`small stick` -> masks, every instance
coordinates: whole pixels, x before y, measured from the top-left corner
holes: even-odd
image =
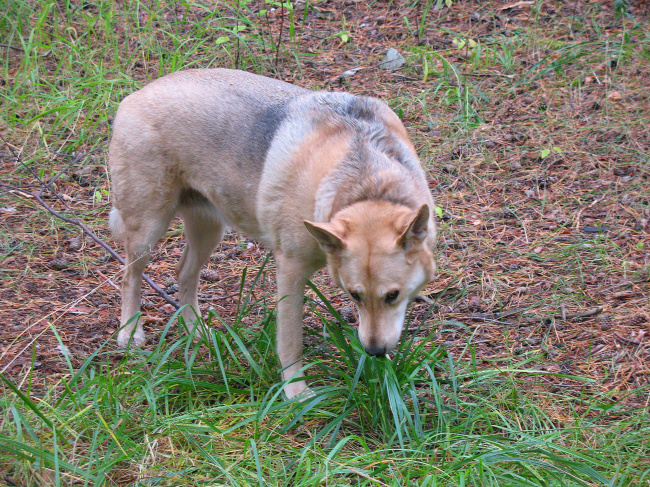
[[[109,278],[99,270],[98,269],[94,269],[94,272],[104,279],[109,284],[115,289],[118,291],[121,291],[120,287],[118,286]]]
[[[594,316],[599,314],[603,312],[604,311],[604,307],[600,306],[602,307],[598,307],[587,310],[583,312],[566,314],[566,315],[563,319],[569,319],[582,318]]]
[[[58,212],[42,199],[42,197],[38,194],[31,193],[20,188],[0,183],[0,186],[11,188],[13,190],[35,199],[50,213],[63,221],[79,226],[85,234],[89,236],[119,262],[123,265],[125,265],[124,259],[111,247],[90,230],[76,215],[68,206],[64,201],[62,201],[75,218],[73,219],[65,216]],[[170,304],[176,308],[180,308],[180,304],[172,298],[149,278],[144,272],[142,277],[158,294]],[[61,199],[51,188],[46,187],[51,191],[61,200]]]
[[[48,211],[59,219],[78,226],[98,244],[102,247],[119,262],[125,266],[125,260],[113,249],[90,230],[77,216],[65,201],[54,190],[51,185],[62,175],[65,170],[94,152],[92,151],[76,157],[61,171],[45,182],[38,176],[30,166],[26,165],[20,161],[20,156],[16,153],[11,145],[0,135],[0,140],[2,140],[9,149],[15,158],[17,163],[23,164],[41,184],[38,194],[29,193],[22,188],[0,183],[0,185],[22,193],[27,196],[34,198]],[[56,211],[42,199],[44,189],[48,190],[58,198],[72,215],[74,219],[69,218]],[[160,296],[177,309],[180,308],[180,304],[174,300],[150,279],[147,275],[143,273],[142,277]]]

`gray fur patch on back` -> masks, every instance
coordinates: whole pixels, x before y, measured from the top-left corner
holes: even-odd
[[[322,191],[321,197],[337,202],[329,215],[320,215],[325,221],[341,209],[361,201],[372,200],[386,201],[416,209],[420,204],[414,193],[413,189],[419,186],[424,175],[419,162],[402,140],[391,132],[377,114],[378,109],[386,109],[382,102],[372,98],[356,97],[344,94],[329,94],[320,98],[319,103],[325,106],[340,117],[340,121],[352,130],[351,150],[342,164],[328,176],[321,187]]]
[[[351,123],[360,122],[377,122],[378,120],[376,112],[379,101],[375,99],[355,96],[345,93],[334,93],[320,92],[317,100],[320,105],[324,106],[341,117],[346,121]]]
[[[247,143],[244,149],[247,154],[259,154],[262,161],[265,158],[271,143],[280,126],[287,115],[287,105],[291,99],[288,99],[284,102],[265,107],[257,113],[255,117],[251,120],[250,128],[251,132],[250,136],[246,138]],[[243,97],[242,103],[254,105],[256,100],[255,96]]]

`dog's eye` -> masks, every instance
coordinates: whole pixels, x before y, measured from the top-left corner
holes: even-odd
[[[350,292],[350,295],[354,301],[359,302],[361,301],[360,295],[358,293],[354,292]]]
[[[395,290],[386,294],[385,301],[385,302],[389,304],[393,302],[398,298],[399,294],[399,290]]]

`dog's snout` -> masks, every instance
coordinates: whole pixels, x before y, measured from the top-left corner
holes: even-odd
[[[367,346],[369,347],[365,347],[365,350],[369,355],[377,357],[384,357],[386,353],[386,348],[383,346]]]

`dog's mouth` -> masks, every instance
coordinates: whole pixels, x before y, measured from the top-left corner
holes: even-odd
[[[378,358],[382,358],[387,356],[387,352],[385,347],[374,347],[370,346],[372,347],[364,347],[364,349],[368,355],[373,356]]]

